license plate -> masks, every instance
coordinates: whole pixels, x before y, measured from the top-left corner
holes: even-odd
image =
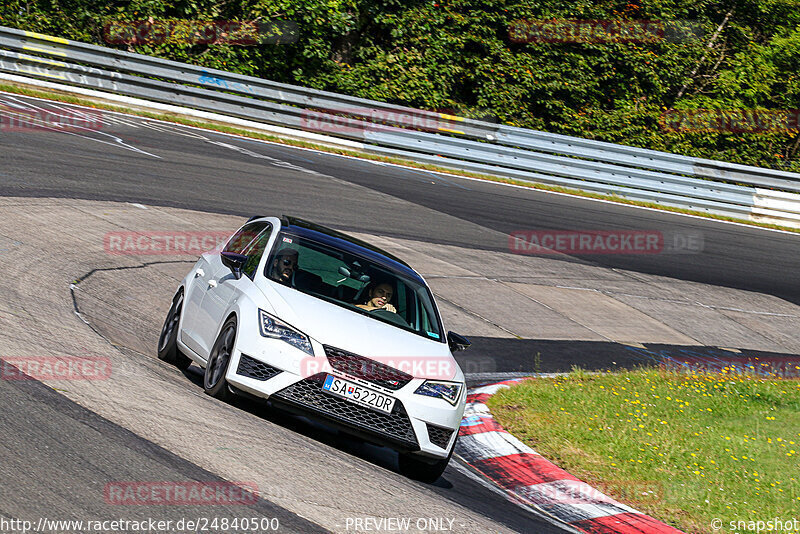
[[[386,413],[391,413],[393,407],[395,402],[394,398],[376,392],[346,380],[328,374],[323,385],[323,389],[353,402],[367,406]]]

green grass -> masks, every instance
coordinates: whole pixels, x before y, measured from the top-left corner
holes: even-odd
[[[753,221],[653,203],[626,199],[612,194],[607,195],[552,185],[528,182],[516,179],[457,170],[449,168],[402,159],[349,150],[266,134],[257,131],[227,126],[223,123],[195,120],[170,112],[153,112],[107,104],[103,101],[93,100],[87,97],[76,97],[67,92],[45,91],[20,84],[6,82],[0,84],[0,91],[52,100],[160,120],[287,145],[313,149],[321,151],[437,172],[541,190],[610,201],[635,206],[646,207],[671,212],[698,216],[718,220],[733,222],[766,228],[800,233],[800,228],[789,227],[768,223]]]
[[[792,519],[800,507],[800,470],[797,465],[800,448],[800,380],[737,374],[688,374],[656,369],[640,369],[618,373],[592,374],[577,371],[556,379],[531,379],[497,394],[489,400],[489,407],[505,428],[562,468],[618,500],[688,532],[714,532],[710,525],[712,518],[722,518],[723,524],[740,519]]]

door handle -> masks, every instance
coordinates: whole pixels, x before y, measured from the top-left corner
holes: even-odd
[[[216,280],[209,280],[208,283],[208,287],[211,288],[217,287],[218,284]]]
[[[199,269],[196,271],[195,278],[205,276],[205,273],[203,269]]]

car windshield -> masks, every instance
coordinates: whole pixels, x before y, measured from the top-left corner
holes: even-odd
[[[434,302],[429,290],[425,285],[393,270],[387,266],[319,242],[284,231],[278,236],[278,243],[266,265],[264,276],[300,291],[377,320],[437,341],[443,341],[441,329]],[[290,275],[285,272],[294,268]]]

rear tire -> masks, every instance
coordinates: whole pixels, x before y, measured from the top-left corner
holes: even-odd
[[[182,290],[175,297],[166,318],[159,338],[157,355],[159,359],[175,366],[182,371],[187,369],[191,364],[192,360],[181,353],[177,345],[177,338],[180,325],[180,319],[184,297]]]
[[[225,378],[233,352],[236,335],[237,323],[235,317],[227,320],[213,346],[205,369],[204,378],[204,389],[207,394],[221,400],[227,400],[231,395],[227,381]]]

